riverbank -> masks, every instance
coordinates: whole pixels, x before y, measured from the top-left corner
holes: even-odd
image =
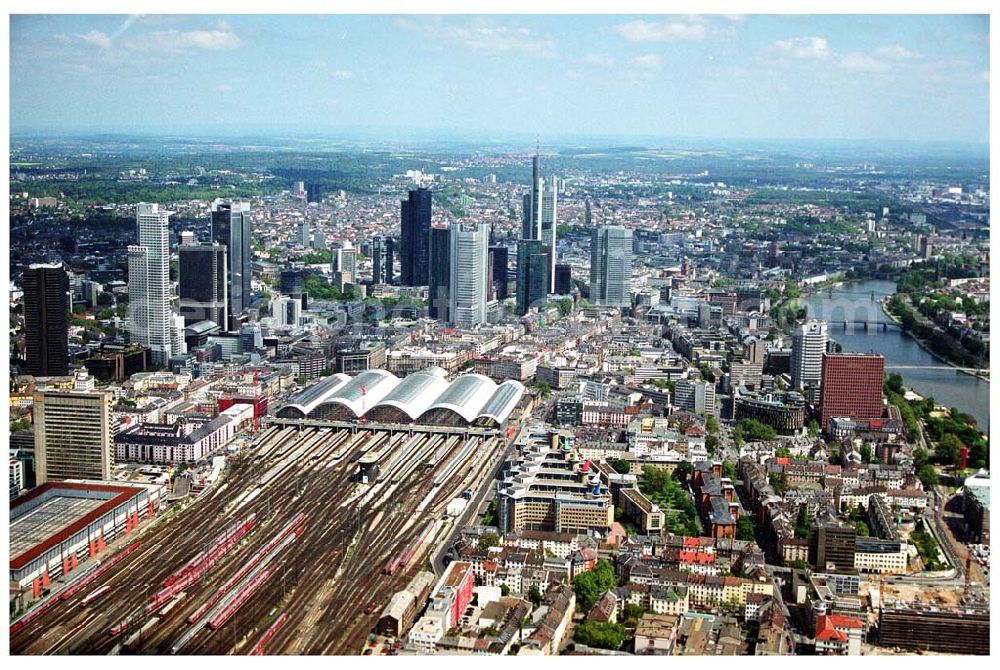
[[[972,368],[963,367],[952,361],[942,356],[932,349],[926,341],[905,328],[901,319],[891,312],[888,308],[888,302],[893,296],[883,296],[880,302],[881,309],[884,314],[897,325],[925,351],[937,360],[953,368],[959,372],[979,379],[989,384],[990,380],[988,374],[984,375],[983,373]]]

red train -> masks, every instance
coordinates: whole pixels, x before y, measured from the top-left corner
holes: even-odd
[[[93,602],[99,599],[105,595],[110,591],[110,585],[104,585],[88,595],[82,600],[80,604],[82,607],[86,607]]]
[[[268,566],[252,579],[250,583],[218,614],[211,620],[207,624],[210,629],[214,631],[221,627],[254,593],[277,569],[277,566]]]
[[[431,535],[436,522],[430,521],[419,537],[388,562],[383,571],[384,574],[393,575],[400,567],[405,567],[419,548]]]
[[[282,613],[271,625],[254,646],[249,650],[248,655],[264,655],[265,645],[284,624],[288,617],[288,613]]]
[[[99,576],[121,561],[134,551],[140,546],[140,542],[136,541],[102,565],[99,561],[96,569],[88,573],[82,578],[75,581],[64,589],[59,595],[59,599],[63,601],[67,600],[96,579]]]

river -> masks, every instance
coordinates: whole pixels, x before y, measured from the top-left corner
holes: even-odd
[[[989,383],[951,368],[922,348],[912,337],[895,327],[883,331],[881,327],[870,327],[866,332],[861,324],[848,324],[846,332],[838,321],[893,323],[881,310],[881,298],[895,292],[895,282],[878,280],[852,283],[835,287],[829,292],[825,290],[799,301],[806,305],[809,317],[824,319],[830,322],[830,337],[842,345],[844,352],[881,353],[886,358],[886,374],[897,372],[902,376],[905,385],[924,397],[931,396],[940,404],[947,407],[954,407],[975,417],[980,428],[987,432],[989,427]]]

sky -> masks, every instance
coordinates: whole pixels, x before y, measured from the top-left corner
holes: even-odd
[[[89,131],[139,133],[284,131],[308,134],[348,128],[404,128],[489,134],[739,139],[855,139],[989,143],[989,17],[984,15],[593,15],[376,16],[12,15],[10,19],[10,121],[12,134],[62,134]]]

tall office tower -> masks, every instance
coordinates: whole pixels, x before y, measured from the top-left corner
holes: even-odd
[[[214,322],[223,329],[227,329],[228,277],[227,248],[223,245],[214,242],[213,244],[187,244],[178,246],[179,272],[179,310],[187,325],[206,320]]]
[[[250,216],[250,203],[242,201],[231,202],[217,199],[212,204],[212,240],[226,246],[229,277],[227,290],[229,303],[227,313],[230,319],[241,314],[250,306],[251,294],[252,260],[252,228]],[[225,330],[229,327],[225,324],[220,324]]]
[[[549,285],[551,258],[551,249],[543,245],[540,240],[522,240],[518,241],[517,296],[516,314],[520,316],[525,315],[531,307],[544,305],[548,293]]]
[[[492,271],[491,280],[494,287],[494,292],[496,299],[503,300],[508,298],[508,284],[509,252],[507,246],[495,246],[488,249],[492,259]]]
[[[23,306],[25,323],[26,373],[36,376],[65,376],[69,374],[68,333],[68,314],[70,309],[68,276],[62,264],[36,264],[28,267],[22,274]]]
[[[114,395],[109,391],[86,392],[48,391],[35,394],[33,411],[37,484],[68,479],[111,480],[114,455],[111,406]]]
[[[589,228],[592,223],[592,206],[589,197],[585,202],[585,226]]]
[[[357,251],[350,241],[343,241],[340,246],[332,250],[332,273],[334,284],[343,292],[345,285],[357,283],[356,278],[356,257]]]
[[[306,248],[310,247],[311,241],[311,227],[310,222],[306,219],[299,222],[297,230],[298,236],[297,242],[300,247]]]
[[[281,271],[279,281],[279,292],[284,295],[290,295],[300,296],[304,290],[304,269],[286,269]]]
[[[302,304],[300,300],[292,297],[282,296],[277,296],[270,304],[272,317],[282,326],[298,326],[301,315]]]
[[[854,353],[828,354],[824,353],[822,357],[822,373],[821,392],[822,396],[821,427],[824,431],[828,430],[829,419],[835,417],[844,417],[852,419],[876,419],[881,417],[883,412],[882,398],[885,360],[883,355]]]
[[[317,184],[313,183],[306,186],[306,197],[307,203],[318,203],[322,202],[322,188]]]
[[[631,304],[630,281],[632,266],[632,231],[621,226],[601,226],[593,231],[591,245],[590,289],[591,299],[595,304],[628,308]]]
[[[676,385],[673,405],[685,411],[699,414],[716,415],[716,409],[715,384],[706,381],[678,380]]]
[[[857,530],[855,525],[831,518],[815,521],[808,538],[808,553],[809,563],[818,570],[826,570],[829,564],[833,564],[838,571],[850,571],[854,569],[856,548]]]
[[[457,225],[452,226],[450,232],[450,259],[451,263],[449,297],[449,309],[451,322],[460,327],[471,328],[486,322],[488,246],[488,227],[484,224],[480,224],[474,229],[466,230]]]
[[[373,268],[373,274],[372,278],[374,284],[393,284],[394,242],[393,238],[388,236],[376,236],[372,238],[371,249]]]
[[[432,204],[432,191],[423,187],[409,191],[408,200],[401,201],[401,286],[422,286],[428,284],[430,275],[429,252]]]
[[[533,158],[531,191],[523,197],[522,228],[522,239],[532,239],[539,240],[551,249],[550,277],[547,292],[554,292],[555,276],[554,265],[556,258],[557,198],[558,179],[554,176],[545,181],[541,174],[540,157],[537,153]]]
[[[555,269],[555,286],[554,293],[561,295],[569,295],[572,291],[572,283],[571,266],[568,264],[556,264]]]
[[[179,245],[190,245],[196,243],[196,237],[194,231],[182,231],[179,235]]]
[[[428,297],[430,317],[447,323],[451,321],[450,307],[451,269],[451,238],[450,227],[446,225],[432,227],[429,232],[429,286]]]
[[[169,241],[168,230],[170,212],[160,208],[158,204],[138,203],[137,208],[138,245],[129,245],[128,252],[129,301],[128,308],[130,340],[151,349],[151,360],[154,365],[165,366],[173,353],[171,345],[170,320]]]
[[[242,326],[239,335],[240,352],[244,353],[248,353],[257,351],[263,348],[263,333],[260,325],[256,324]]]
[[[817,320],[808,320],[796,324],[793,331],[792,342],[791,373],[793,389],[804,389],[808,387],[819,388],[822,380],[823,355],[826,351],[828,339],[828,325],[825,321]]]
[[[185,321],[183,316],[179,314],[171,312],[170,317],[170,332],[172,356],[182,355],[187,353],[187,345],[185,339]]]

